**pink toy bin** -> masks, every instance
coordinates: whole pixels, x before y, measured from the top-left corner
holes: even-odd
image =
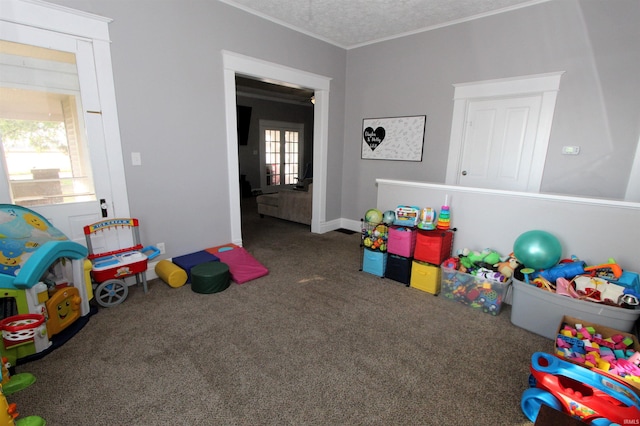
[[[391,254],[393,254],[407,258],[411,258],[413,257],[416,241],[416,230],[411,228],[396,226],[389,227],[389,232],[387,244],[387,251]]]

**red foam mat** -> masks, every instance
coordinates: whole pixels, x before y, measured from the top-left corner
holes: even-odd
[[[220,261],[228,265],[230,271],[231,279],[238,284],[253,280],[268,274],[268,269],[258,261],[248,252],[242,247],[232,244],[225,245],[206,249],[206,251],[218,257]]]

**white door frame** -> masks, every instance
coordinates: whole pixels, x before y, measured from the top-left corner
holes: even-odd
[[[470,101],[519,96],[542,95],[542,101],[537,134],[532,158],[527,190],[529,192],[539,192],[541,185],[558,90],[559,90],[560,79],[564,71],[550,73],[516,77],[512,78],[455,84],[453,116],[448,160],[445,183],[449,185],[459,185],[459,180],[467,109]]]
[[[110,43],[108,25],[111,19],[38,0],[1,0],[0,15],[0,25],[7,23],[16,24],[58,33],[90,42],[93,48],[98,95],[95,99],[100,99],[99,105],[83,105],[84,109],[93,112],[86,115],[90,118],[100,118],[106,143],[104,154],[107,158],[112,189],[110,212],[110,217],[129,217],[129,207],[123,160],[110,51]],[[28,39],[20,42],[29,44]],[[79,78],[83,77],[79,72]]]
[[[242,245],[240,191],[238,182],[239,176],[239,168],[236,107],[236,89],[235,78],[237,73],[279,84],[290,85],[315,90],[314,125],[314,150],[313,155],[314,173],[311,232],[320,233],[322,224],[326,221],[326,182],[328,135],[328,113],[330,78],[239,54],[223,50],[224,82],[225,98],[227,150],[229,185],[230,226],[232,243]]]

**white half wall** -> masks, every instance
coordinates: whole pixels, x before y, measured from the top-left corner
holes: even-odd
[[[377,179],[377,208],[382,211],[395,209],[399,205],[409,205],[435,208],[439,211],[447,196],[451,214],[451,227],[457,228],[454,238],[454,252],[462,247],[477,250],[490,247],[505,256],[513,251],[513,244],[519,235],[530,230],[542,230],[550,232],[558,238],[563,248],[563,258],[575,255],[589,265],[606,264],[609,258],[614,258],[623,269],[640,272],[640,203],[504,191],[491,190],[397,180]]]

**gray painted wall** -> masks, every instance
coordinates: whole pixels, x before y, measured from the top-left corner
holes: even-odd
[[[623,199],[640,133],[640,48],[640,2],[633,0],[563,0],[548,2],[509,12],[348,51],[342,213],[344,218],[357,219],[369,208],[375,206],[375,177],[438,183],[444,183],[445,179],[453,106],[453,84],[559,71],[563,71],[542,184],[542,192]],[[427,121],[423,161],[419,163],[359,159],[363,118],[427,114]],[[560,155],[563,145],[579,145],[582,150],[579,156]]]
[[[131,214],[142,221],[142,241],[148,244],[166,242],[167,258],[230,242],[229,184],[228,171],[227,164],[222,49],[325,76],[331,78],[328,165],[330,171],[327,186],[328,194],[341,194],[342,149],[346,52],[342,49],[277,25],[216,1],[208,0],[146,0],[124,1],[100,0],[52,0],[57,4],[111,18],[110,28],[112,61]],[[329,196],[327,200],[327,219],[340,218],[340,197]],[[131,152],[141,152],[142,167],[131,167]]]

